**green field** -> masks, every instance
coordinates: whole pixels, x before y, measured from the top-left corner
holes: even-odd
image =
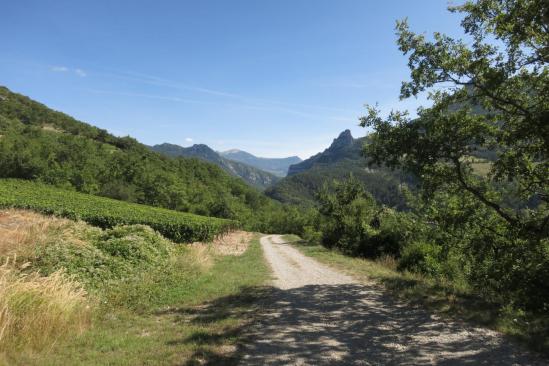
[[[198,241],[208,241],[237,227],[237,222],[230,220],[207,217],[122,201],[65,190],[34,182],[14,179],[1,179],[0,184],[0,207],[29,209],[47,214],[51,214],[76,220],[82,220],[92,225],[104,228],[109,228],[118,225],[141,224],[147,225],[159,232],[167,238],[179,243]]]

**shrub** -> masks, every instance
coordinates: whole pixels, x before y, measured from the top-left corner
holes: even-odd
[[[133,225],[129,226],[119,226],[106,231],[102,234],[97,242],[96,247],[110,255],[132,263],[134,265],[151,265],[167,259],[172,252],[171,243],[165,239],[149,227],[142,225]]]
[[[73,241],[75,242],[57,241],[36,246],[33,258],[27,258],[31,261],[33,270],[37,270],[44,275],[49,275],[61,269],[65,270],[69,275],[73,276],[80,282],[92,289],[100,288],[109,282],[132,277],[135,273],[157,266],[161,266],[167,263],[173,251],[173,244],[145,225],[132,225],[130,226],[120,226],[95,233],[84,242]]]
[[[441,260],[442,248],[435,244],[423,241],[417,241],[411,243],[403,248],[398,266],[398,270],[402,271],[407,270],[411,272],[416,272],[432,276],[436,276],[442,272],[443,265]]]
[[[97,288],[107,281],[118,278],[128,271],[128,266],[123,262],[103,252],[94,246],[87,243],[69,243],[61,241],[35,247],[34,258],[25,258],[30,260],[32,264],[31,269],[39,271],[41,275],[48,276],[57,271],[62,269],[88,287]]]
[[[303,231],[302,238],[305,240],[310,243],[318,243],[321,241],[322,237],[322,232],[318,231],[312,226],[304,226]]]
[[[316,195],[320,205],[322,238],[323,245],[329,248],[337,248],[343,252],[350,255],[373,258],[383,255],[398,256],[401,247],[405,239],[405,235],[401,229],[401,217],[405,214],[400,214],[391,209],[379,206],[371,196],[365,191],[363,186],[351,176],[346,182],[336,182],[331,186],[326,186]]]

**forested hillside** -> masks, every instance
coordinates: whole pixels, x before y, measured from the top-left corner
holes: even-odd
[[[270,230],[271,220],[282,215],[283,207],[239,179],[228,174],[214,164],[195,159],[167,157],[152,151],[146,146],[129,137],[115,137],[106,131],[76,120],[69,116],[51,109],[22,95],[12,92],[4,87],[0,87],[0,178],[30,179],[85,193],[209,216],[236,219],[245,224],[266,231]]]
[[[253,166],[225,158],[215,151],[206,145],[202,144],[196,144],[190,147],[185,148],[178,145],[165,143],[152,146],[151,149],[157,152],[174,157],[185,157],[196,158],[216,164],[218,166],[231,175],[242,178],[247,183],[259,189],[264,189],[275,183],[278,179],[275,175],[257,168]]]
[[[381,204],[400,209],[405,209],[405,199],[401,190],[401,184],[412,183],[411,179],[402,174],[395,173],[383,168],[368,169],[365,165],[365,159],[344,161],[332,164],[315,166],[301,173],[286,177],[270,188],[266,189],[266,194],[270,197],[281,202],[309,206],[314,204],[316,200],[316,195],[325,183],[346,179],[351,175],[358,180],[373,197]]]
[[[362,152],[364,145],[368,140],[367,136],[355,140],[348,129],[339,135],[328,148],[312,157],[297,164],[291,165],[289,169],[289,175],[265,191],[268,196],[285,203],[302,204],[309,206],[314,204],[316,195],[325,183],[330,183],[335,180],[345,180],[351,175],[363,184],[366,190],[381,204],[400,209],[405,208],[405,200],[400,188],[402,184],[413,185],[413,180],[410,175],[406,175],[398,171],[392,171],[383,167],[367,167],[367,161]]]

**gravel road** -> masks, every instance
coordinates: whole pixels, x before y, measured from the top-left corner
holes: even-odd
[[[273,293],[264,303],[259,319],[248,332],[249,342],[244,347],[241,360],[242,365],[464,365],[548,365],[546,361],[540,359],[493,331],[442,320],[423,310],[395,300],[378,286],[359,283],[352,278],[327,267],[304,255],[283,241],[280,236],[263,236],[261,243],[266,258],[273,270]]]

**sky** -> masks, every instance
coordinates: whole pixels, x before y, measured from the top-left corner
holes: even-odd
[[[184,146],[202,142],[219,151],[237,148],[259,156],[280,157],[295,155],[306,158],[326,148],[341,131],[349,128],[355,137],[364,136],[368,131],[358,126],[358,118],[365,113],[364,105],[378,103],[381,110],[410,109],[428,103],[424,97],[400,101],[398,97],[401,82],[409,78],[407,58],[398,50],[394,28],[396,20],[407,17],[412,30],[429,34],[438,31],[454,36],[461,36],[460,16],[447,11],[448,2],[444,0],[182,0],[165,1],[123,0],[67,1],[19,0],[2,2],[0,16],[0,84],[83,121],[122,136],[129,135],[146,144],[172,143]]]

